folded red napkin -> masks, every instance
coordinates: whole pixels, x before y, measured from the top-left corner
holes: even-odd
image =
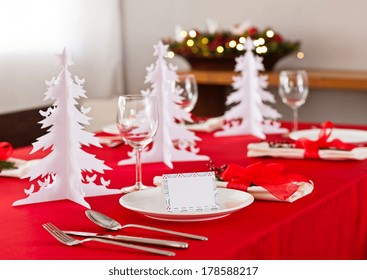
[[[219,176],[225,183],[225,187],[249,192],[250,193],[254,193],[259,191],[257,188],[252,190],[253,186],[261,187],[270,194],[270,198],[275,198],[267,200],[275,200],[291,202],[310,193],[313,189],[313,185],[312,181],[301,175],[297,174],[289,174],[285,175],[280,172],[284,169],[283,164],[277,163],[264,164],[260,162],[244,167],[234,164],[230,164]]]
[[[11,169],[15,169],[15,163],[12,161],[8,161],[13,152],[13,148],[11,144],[7,142],[0,142],[0,173],[4,174],[3,173],[3,170]]]
[[[345,143],[339,139],[334,139],[328,142],[330,135],[331,137],[332,131],[334,126],[332,122],[327,121],[321,128],[318,138],[319,139],[313,140],[304,137],[299,139],[295,141],[295,148],[299,148],[304,149],[304,158],[320,158],[319,153],[320,149],[334,149],[339,150],[350,151],[357,147],[356,145],[352,144]]]
[[[316,139],[312,140],[305,137],[300,138],[295,141],[285,142],[270,142],[250,143],[247,147],[247,157],[262,157],[267,156],[276,157],[293,158],[298,159],[307,158],[329,160],[363,160],[367,159],[367,147],[360,146],[354,144],[346,143],[337,138],[331,139],[333,131],[333,124],[328,121],[322,126]]]
[[[0,160],[6,160],[10,157],[13,152],[13,148],[11,144],[7,142],[0,142]]]

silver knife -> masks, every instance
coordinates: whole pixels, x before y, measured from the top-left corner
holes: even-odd
[[[63,231],[64,233],[77,236],[90,237],[94,237],[113,240],[118,240],[128,242],[145,244],[163,246],[167,247],[182,248],[188,248],[188,244],[187,242],[183,242],[168,240],[149,238],[138,237],[132,236],[119,235],[101,234],[89,232],[71,231]]]

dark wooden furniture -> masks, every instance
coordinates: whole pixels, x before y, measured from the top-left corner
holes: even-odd
[[[227,94],[233,91],[232,85],[233,77],[236,73],[229,70],[194,70],[188,71],[195,75],[199,86],[199,99],[197,105],[194,109],[193,113],[199,116],[218,116],[223,114],[225,110],[224,102],[225,102]],[[311,89],[334,90],[346,90],[367,91],[367,71],[330,70],[306,69],[309,77],[309,85]],[[269,88],[273,88],[278,86],[278,71],[274,71],[272,72],[264,72],[268,77]]]
[[[33,143],[37,138],[45,133],[45,131],[41,129],[41,126],[38,122],[44,118],[39,114],[39,110],[45,110],[45,108],[38,108],[36,109],[32,109],[21,111],[3,114],[0,115],[0,141],[6,141],[12,144],[13,147],[20,147],[29,145]]]

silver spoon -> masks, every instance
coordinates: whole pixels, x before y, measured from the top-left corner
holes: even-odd
[[[207,239],[209,238],[203,236],[186,233],[175,231],[158,228],[154,227],[135,224],[127,224],[122,226],[120,223],[113,219],[105,215],[94,210],[86,210],[85,212],[87,216],[91,221],[100,226],[107,229],[112,230],[117,230],[129,227],[133,227],[156,231],[173,235],[185,237],[187,238],[205,241],[209,240]]]

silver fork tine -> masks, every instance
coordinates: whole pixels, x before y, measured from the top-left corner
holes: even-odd
[[[51,223],[49,223],[49,225],[52,229],[56,233],[67,242],[71,242],[76,240],[75,239],[70,237],[70,236],[66,234],[59,230],[56,226]]]
[[[48,224],[44,224],[43,227],[55,238],[62,243],[66,245],[69,245],[67,241],[64,237],[59,235],[57,231],[56,233],[55,230]]]
[[[62,238],[61,238],[56,234],[54,232],[50,227],[48,224],[43,224],[43,227],[55,238],[62,243],[66,245],[67,245],[67,242]]]
[[[81,240],[75,239],[72,237],[64,233],[51,223],[47,223],[42,226],[56,239],[65,245],[72,246],[81,244],[84,242],[93,241],[110,244],[116,245],[129,248],[157,254],[161,255],[170,256],[175,256],[174,252],[164,250],[148,247],[133,244],[115,241],[105,239],[93,238],[86,238]]]
[[[65,244],[70,246],[74,243],[76,244],[80,242],[74,242],[77,241],[76,239],[72,238],[66,234],[65,234],[61,231],[55,226],[51,223],[48,223],[43,226],[54,236],[54,237],[61,241]]]

